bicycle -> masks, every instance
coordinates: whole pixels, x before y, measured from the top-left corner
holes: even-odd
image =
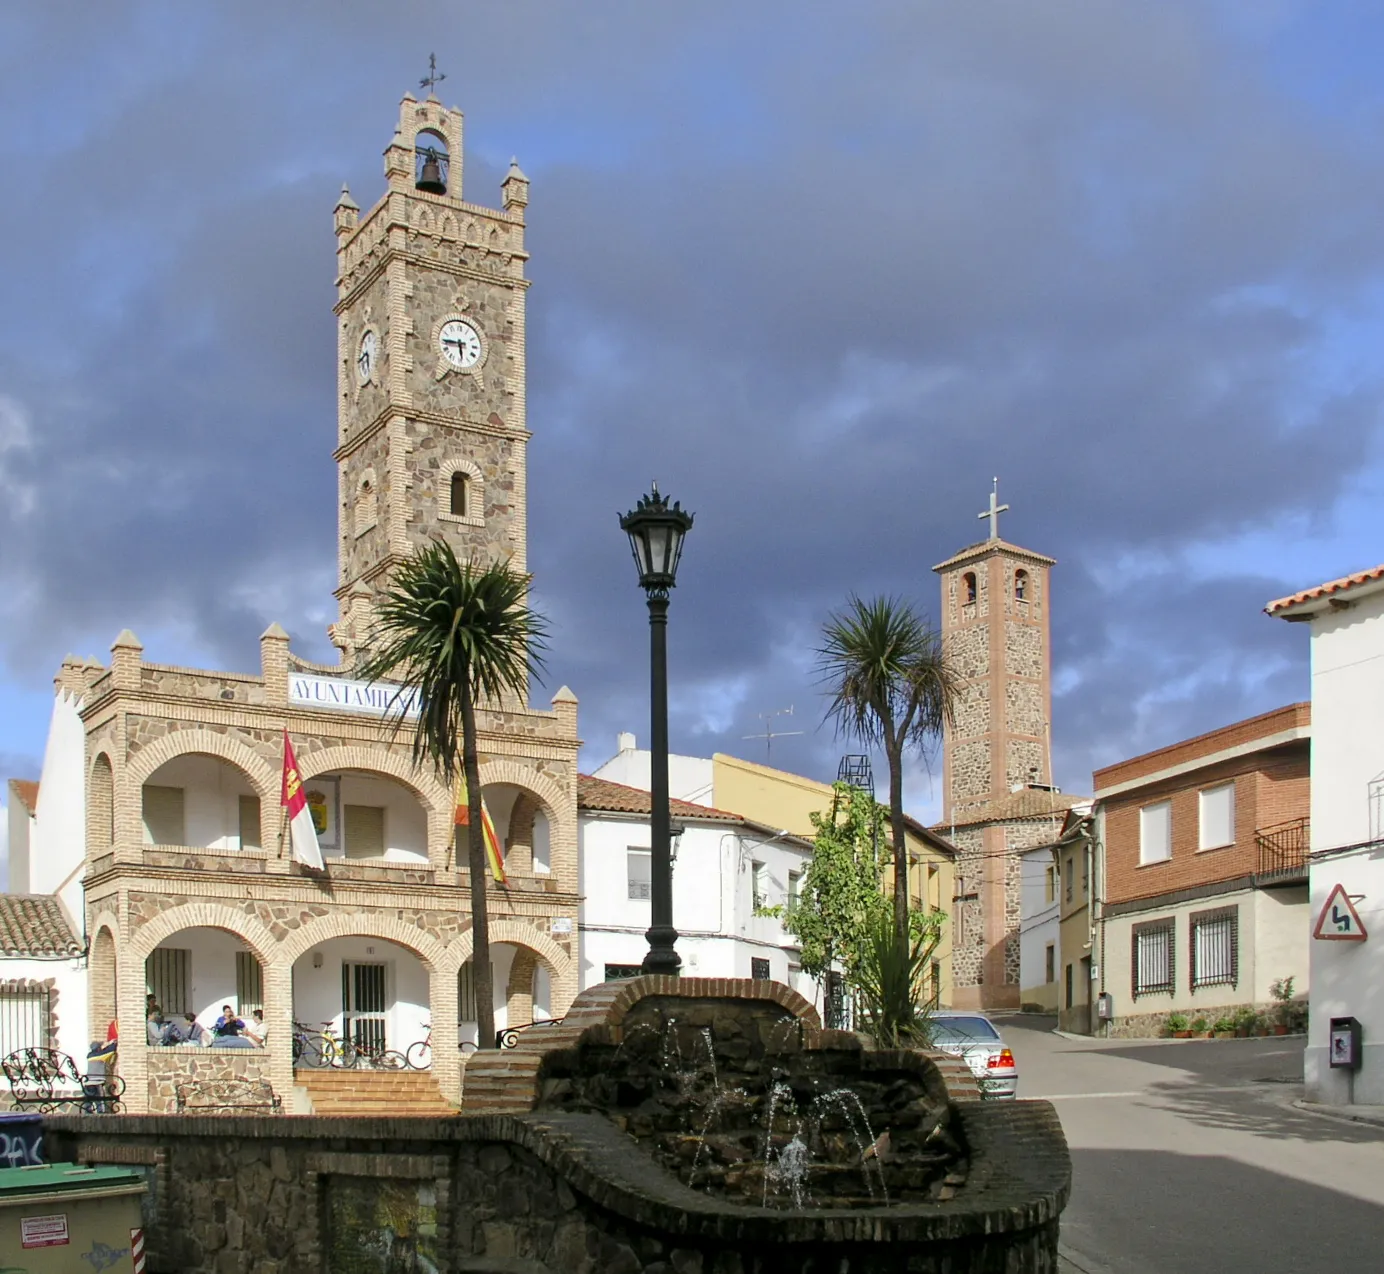
[[[432,1030],[431,1023],[425,1023],[426,1037],[408,1046],[405,1055],[406,1062],[409,1067],[416,1070],[430,1069],[432,1062]],[[464,1057],[478,1050],[477,1044],[469,1041],[464,1041],[459,1044],[459,1050]]]

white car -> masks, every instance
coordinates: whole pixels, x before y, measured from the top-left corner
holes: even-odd
[[[977,1080],[984,1098],[1013,1100],[1017,1094],[1018,1073],[1015,1059],[994,1024],[981,1013],[955,1010],[938,1010],[930,1016],[932,1048],[964,1059]]]

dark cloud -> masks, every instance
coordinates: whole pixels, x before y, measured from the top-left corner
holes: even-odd
[[[321,655],[335,553],[332,205],[344,178],[364,205],[376,196],[396,102],[434,47],[468,116],[467,197],[492,204],[512,150],[534,180],[530,219],[530,558],[556,631],[548,692],[565,681],[581,696],[588,765],[605,758],[621,727],[646,733],[644,610],[616,518],[654,478],[698,513],[673,606],[674,746],[762,755],[758,714],[795,706],[773,759],[829,777],[845,744],[823,728],[811,653],[818,624],[852,590],[898,592],[935,606],[934,564],[971,539],[993,473],[1013,506],[1005,534],[1054,557],[1057,778],[1084,790],[1091,767],[1305,694],[1303,641],[1259,614],[1266,598],[1305,582],[1229,553],[1217,570],[1187,567],[1187,554],[1295,514],[1320,517],[1378,456],[1380,380],[1360,351],[1374,345],[1384,244],[1384,170],[1372,145],[1381,102],[1368,76],[1331,88],[1317,61],[1292,57],[1305,11],[1290,3],[1251,24],[1237,6],[861,4],[849,23],[830,5],[473,4],[439,3],[411,5],[402,24],[365,2],[186,11],[180,5],[44,6],[0,16],[0,161],[12,178],[0,214],[0,593],[1,657],[16,682],[43,678],[67,646],[100,649],[125,624],[176,645],[180,656],[253,668],[257,632],[278,618],[307,653]],[[928,775],[918,766],[910,790],[925,802]],[[1362,18],[1353,43],[1381,43]]]

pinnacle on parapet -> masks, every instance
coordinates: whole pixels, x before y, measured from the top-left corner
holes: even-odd
[[[288,641],[291,637],[277,621],[272,623],[261,635],[261,640],[270,639]]]
[[[119,649],[128,649],[143,650],[142,643],[130,629],[126,628],[122,630],[111,647],[112,651]]]
[[[553,704],[564,703],[577,704],[579,700],[572,690],[565,683],[556,692],[553,696],[550,702]]]
[[[353,199],[351,195],[347,184],[343,183],[336,208],[359,211],[359,206]]]

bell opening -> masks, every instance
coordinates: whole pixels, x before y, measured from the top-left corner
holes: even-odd
[[[447,193],[449,154],[445,140],[438,134],[428,131],[418,134],[415,143],[416,168],[415,173],[415,186],[418,190],[434,194],[442,195]]]

